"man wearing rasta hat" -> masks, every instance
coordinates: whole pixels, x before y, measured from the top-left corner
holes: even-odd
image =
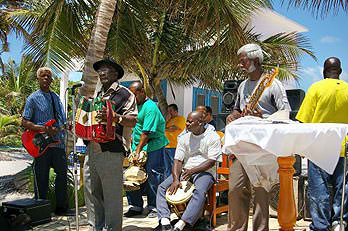
[[[116,139],[112,141],[104,143],[88,142],[84,167],[84,190],[88,216],[89,230],[106,230],[111,231],[122,230],[122,213],[123,209],[122,194],[123,163],[124,153],[129,150],[130,144],[130,128],[135,126],[138,111],[136,101],[134,94],[124,87],[119,84],[118,80],[122,78],[124,74],[123,68],[112,59],[103,59],[93,64],[93,68],[98,74],[102,86],[96,89],[93,97],[101,97],[115,102],[116,109],[113,113],[113,121],[116,122]],[[107,115],[106,110],[102,111],[98,111],[96,118],[101,121],[106,121]]]

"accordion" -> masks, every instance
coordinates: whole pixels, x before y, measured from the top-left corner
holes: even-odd
[[[84,140],[93,141],[100,143],[103,143],[115,140],[115,127],[116,123],[113,120],[113,112],[116,106],[114,102],[110,100],[104,99],[100,97],[94,98],[90,98],[82,97],[77,110],[75,119],[76,123],[75,130],[78,137]],[[98,121],[96,118],[97,112],[103,110],[103,107],[105,107],[107,112],[107,121],[105,122]]]

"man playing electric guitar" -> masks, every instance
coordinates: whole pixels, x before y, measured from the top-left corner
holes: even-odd
[[[52,82],[52,70],[46,67],[42,67],[37,70],[37,78],[40,88],[40,89],[34,92],[27,98],[22,116],[22,126],[29,130],[42,132],[55,139],[52,140],[58,141],[58,143],[47,148],[42,155],[39,156],[34,159],[34,181],[35,199],[47,199],[50,167],[53,167],[56,174],[55,186],[56,202],[56,208],[55,212],[57,215],[61,215],[65,214],[68,208],[67,199],[67,162],[65,150],[64,135],[64,131],[60,131],[59,127],[63,125],[66,121],[64,110],[58,95],[50,91],[50,86]],[[47,122],[53,119],[57,121],[51,126],[44,126]]]
[[[248,78],[239,85],[237,96],[236,103],[231,114],[227,117],[227,123],[241,116],[251,115],[266,118],[270,115],[279,110],[291,110],[288,101],[285,90],[280,81],[274,78],[277,71],[270,75],[266,76],[262,69],[263,53],[261,47],[255,44],[247,44],[240,48],[237,53],[242,70],[247,74]],[[243,167],[238,159],[234,159],[230,168],[229,187],[229,208],[228,231],[246,231],[248,228],[249,206],[251,197],[250,185],[250,181]],[[254,187],[255,195],[254,197],[253,230],[265,231],[269,229],[268,223],[269,217],[269,203],[267,191],[262,187]],[[258,84],[268,82],[263,82],[265,77],[270,79],[269,85]]]

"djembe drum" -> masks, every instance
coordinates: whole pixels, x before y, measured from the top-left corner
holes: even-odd
[[[165,198],[171,208],[179,218],[181,217],[185,210],[193,194],[193,192],[195,188],[194,184],[188,181],[181,181],[182,188],[178,188],[177,192],[174,194],[170,195],[169,192],[169,187],[166,192]]]
[[[115,128],[116,124],[113,120],[113,112],[116,106],[113,101],[105,99],[99,97],[95,98],[90,98],[82,97],[76,113],[76,117],[75,119],[76,123],[75,132],[76,130],[76,135],[84,140],[93,141],[100,143],[108,142],[115,140]],[[102,122],[96,119],[97,112],[102,110],[105,106],[107,113],[107,122]]]
[[[145,151],[141,151],[138,155],[135,154],[134,150],[128,157],[129,163],[130,161],[130,166],[124,171],[123,176],[124,180],[123,184],[126,191],[131,191],[138,190],[140,189],[140,185],[144,183],[147,179],[147,174],[144,168],[142,167],[146,164],[147,158],[147,154]],[[135,159],[136,156],[138,156],[138,157],[136,161]]]

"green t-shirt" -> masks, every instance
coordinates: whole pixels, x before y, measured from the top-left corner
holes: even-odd
[[[143,150],[149,152],[155,151],[161,148],[166,146],[169,142],[165,135],[165,120],[157,106],[150,98],[143,104],[138,106],[138,113],[137,122],[133,130],[133,135],[132,150],[134,151],[139,143],[142,132],[149,132],[149,139],[148,144],[144,146]]]
[[[342,80],[334,79],[330,79],[328,78],[315,83],[309,88],[300,108],[297,114],[296,119],[304,123],[348,123],[348,83]],[[341,156],[344,156],[344,152],[345,140],[343,140],[342,147]]]

